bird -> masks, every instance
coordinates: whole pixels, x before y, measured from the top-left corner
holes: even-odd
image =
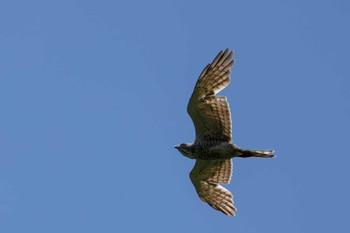
[[[228,48],[224,51],[221,50],[211,63],[206,66],[200,74],[195,86],[187,107],[187,111],[193,122],[195,129],[196,137],[193,143],[182,143],[174,147],[182,154],[188,158],[196,160],[195,164],[190,173],[190,179],[193,184],[200,199],[208,204],[212,207],[228,216],[235,216],[237,209],[234,204],[232,193],[219,184],[229,184],[232,174],[232,159],[236,157],[248,158],[248,157],[271,158],[275,157],[274,150],[257,150],[243,149],[232,143],[232,125],[229,104],[225,96],[216,96],[220,91],[227,87],[230,82],[231,67],[234,65],[233,52]]]

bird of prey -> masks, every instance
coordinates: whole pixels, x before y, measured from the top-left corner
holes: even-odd
[[[226,97],[215,95],[229,84],[230,80],[230,70],[234,63],[233,56],[233,51],[227,49],[224,51],[220,51],[213,61],[204,68],[197,81],[187,107],[187,111],[191,118],[194,124],[196,133],[196,140],[192,143],[183,143],[174,147],[183,155],[191,159],[196,159],[196,163],[190,174],[190,178],[201,200],[208,203],[211,207],[222,212],[228,216],[235,216],[236,206],[235,208],[232,193],[220,185],[222,183],[230,183],[232,172],[232,158],[237,157],[241,157],[245,158],[249,157],[272,158],[274,150],[255,150],[243,149],[232,143],[232,131],[230,110]]]

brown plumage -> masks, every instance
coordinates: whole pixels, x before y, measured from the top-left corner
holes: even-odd
[[[196,132],[196,139],[194,143],[187,144],[185,143],[175,146],[183,155],[192,159],[196,159],[196,163],[190,174],[190,178],[200,198],[211,206],[227,215],[235,215],[236,208],[233,204],[232,193],[220,185],[220,183],[229,183],[232,175],[232,157],[257,157],[270,158],[274,157],[273,150],[254,150],[242,149],[232,143],[232,129],[230,109],[226,97],[222,96],[216,96],[216,94],[226,87],[230,81],[230,70],[234,63],[232,50],[227,49],[221,52],[216,56],[212,63],[208,64],[201,73],[195,86],[187,107],[187,110],[194,124]]]
[[[227,159],[229,160],[217,161],[197,160],[195,165],[193,169],[190,174],[190,178],[195,187],[198,194],[200,198],[214,208],[221,211],[227,215],[235,215],[236,208],[233,204],[232,194],[226,189],[218,184],[221,183],[229,183],[231,179],[232,171],[232,159]]]

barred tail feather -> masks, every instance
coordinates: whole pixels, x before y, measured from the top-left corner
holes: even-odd
[[[242,157],[244,158],[251,157],[270,158],[271,158],[275,157],[274,152],[274,150],[255,150],[243,149],[239,148],[238,151],[240,152],[238,156],[236,157]]]

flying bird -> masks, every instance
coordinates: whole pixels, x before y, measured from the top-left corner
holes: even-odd
[[[216,94],[225,88],[230,83],[230,70],[234,63],[233,56],[233,51],[227,49],[224,51],[220,51],[213,61],[204,68],[197,81],[187,107],[187,111],[191,118],[194,124],[196,133],[196,140],[192,143],[184,143],[174,146],[181,154],[191,159],[196,159],[195,165],[190,173],[190,178],[201,200],[208,203],[211,207],[222,212],[228,216],[235,216],[236,208],[234,204],[232,193],[219,184],[230,182],[232,173],[232,158],[237,157],[241,157],[245,158],[249,157],[272,158],[274,150],[257,150],[243,149],[232,143],[232,127],[230,109],[226,96],[217,96]]]

